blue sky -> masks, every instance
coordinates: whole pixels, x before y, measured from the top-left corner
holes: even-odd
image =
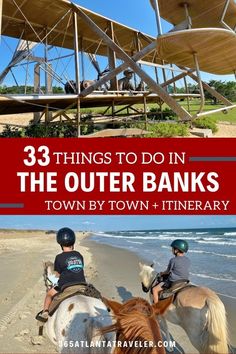
[[[70,227],[75,230],[96,231],[136,230],[155,229],[174,229],[201,228],[236,227],[236,215],[224,216],[166,216],[134,216],[130,215],[122,216],[102,216],[97,215],[95,216],[0,216],[0,228],[32,229],[58,229],[62,227]]]
[[[112,19],[151,35],[155,36],[157,33],[155,17],[154,12],[151,7],[148,0],[112,0],[108,1],[100,0],[75,0],[74,2],[91,10],[99,13]],[[17,44],[17,40],[11,38],[3,37],[3,38],[0,44],[0,72],[5,68],[11,57]],[[216,76],[203,73],[202,78],[207,81],[211,79],[226,80],[234,80],[233,75],[223,76]],[[19,84],[24,84],[25,80],[25,69],[19,70],[13,70]],[[96,77],[96,73],[92,69],[90,64],[85,75],[88,80]],[[15,83],[11,74],[9,74],[4,82],[7,85],[14,85]],[[72,69],[70,69],[72,66],[70,61],[65,62],[68,64],[68,75],[70,79],[73,79],[74,74]],[[163,32],[167,32],[171,27],[167,22],[162,21]],[[29,77],[29,84],[32,84],[33,79],[31,74]],[[56,57],[58,53],[52,51],[51,57]],[[35,55],[40,55],[40,50],[39,48],[35,51]],[[58,69],[59,74],[63,71],[59,64]],[[60,83],[54,82],[56,86]],[[63,54],[67,54],[66,50]],[[105,69],[105,63],[103,68]]]

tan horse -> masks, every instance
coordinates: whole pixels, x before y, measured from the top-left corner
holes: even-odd
[[[170,304],[172,299],[168,299],[156,305],[150,305],[149,302],[141,298],[133,298],[122,304],[112,300],[103,299],[106,305],[113,311],[115,323],[100,330],[103,335],[112,332],[116,332],[116,343],[118,343],[113,352],[113,354],[136,354],[140,353],[147,354],[165,354],[164,344],[162,340],[159,324],[156,315],[164,313]]]
[[[175,300],[163,317],[167,340],[169,339],[168,327],[166,321],[167,320],[182,327],[187,334],[193,346],[202,354],[227,354],[229,342],[228,337],[226,313],[223,303],[213,291],[207,288],[195,286],[187,288],[178,293]],[[151,297],[151,291],[152,285],[158,273],[150,266],[139,263],[140,269],[141,270],[140,275],[142,283],[150,292]]]

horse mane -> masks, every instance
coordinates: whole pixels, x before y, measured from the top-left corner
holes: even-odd
[[[45,261],[47,262],[44,262],[44,270],[45,272],[47,268],[51,266],[53,267],[53,262],[49,261]]]
[[[157,275],[157,272],[151,267],[153,266],[144,265],[146,264],[139,263],[140,269],[140,271],[139,275],[144,286],[148,288]]]
[[[119,311],[119,313],[114,315],[115,323],[109,326],[105,327],[100,330],[101,334],[105,334],[111,332],[117,332],[117,341],[139,341],[141,344],[147,341],[155,343],[161,340],[161,337],[159,325],[157,321],[155,312],[153,308],[145,299],[139,298],[134,298],[129,300],[123,305]],[[135,353],[146,353],[147,351],[150,353],[152,348],[148,348],[144,346],[141,346],[137,348],[133,347],[125,346],[121,348],[122,350],[122,354]],[[153,348],[159,353],[165,353],[164,349],[160,348]]]
[[[43,277],[44,283],[46,288],[48,289],[48,282],[47,278],[48,274],[48,269],[50,266],[53,270],[54,266],[53,262],[49,261],[45,261],[47,262],[43,262]]]

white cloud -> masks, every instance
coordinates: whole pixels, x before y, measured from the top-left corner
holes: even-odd
[[[87,221],[83,221],[82,224],[87,225],[95,225],[95,223],[93,222]]]

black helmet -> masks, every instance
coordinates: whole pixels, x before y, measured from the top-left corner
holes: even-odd
[[[66,228],[61,228],[57,233],[57,241],[61,246],[65,246],[70,247],[68,246],[73,246],[75,242],[75,238],[76,239],[74,231],[69,228],[65,227]]]
[[[188,244],[185,240],[179,239],[174,240],[171,244],[171,248],[172,247],[180,251],[185,253],[187,252],[189,248]]]

